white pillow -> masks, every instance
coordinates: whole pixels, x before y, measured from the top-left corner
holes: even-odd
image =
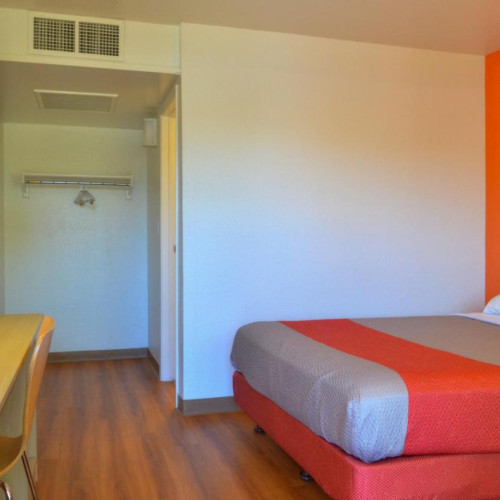
[[[483,312],[486,314],[499,315],[500,315],[500,294],[489,301]]]

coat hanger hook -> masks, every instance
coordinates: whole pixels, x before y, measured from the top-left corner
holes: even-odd
[[[88,190],[82,186],[80,186],[80,190],[77,196],[74,201],[74,203],[82,207],[86,205],[87,204],[94,205],[94,204],[96,200],[94,196],[88,192]]]

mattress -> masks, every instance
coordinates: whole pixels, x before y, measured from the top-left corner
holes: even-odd
[[[385,318],[375,319],[261,322],[244,326],[236,334],[231,357],[235,368],[243,374],[251,387],[272,401],[319,436],[366,463],[404,455],[491,453],[500,452],[500,326],[472,317],[443,316],[437,317]]]

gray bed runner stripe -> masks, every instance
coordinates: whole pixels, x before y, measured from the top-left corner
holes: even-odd
[[[459,355],[467,358],[500,366],[500,326],[477,321],[472,319],[458,316],[437,316],[433,317],[411,317],[362,319],[351,320],[359,324],[396,337],[417,343],[421,345]]]
[[[232,362],[255,390],[267,397],[318,435],[364,461],[371,462],[384,458],[398,456],[403,453],[408,421],[408,396],[406,385],[397,373],[376,363],[347,354],[314,341],[278,322],[260,322],[241,327],[236,336],[232,353]]]

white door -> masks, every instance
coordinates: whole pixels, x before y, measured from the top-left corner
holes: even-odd
[[[161,284],[162,293],[161,348],[160,380],[175,380],[177,365],[178,306],[178,278],[177,274],[179,249],[178,248],[178,221],[179,149],[179,85],[175,86],[160,117],[161,135],[161,250],[162,269]]]

